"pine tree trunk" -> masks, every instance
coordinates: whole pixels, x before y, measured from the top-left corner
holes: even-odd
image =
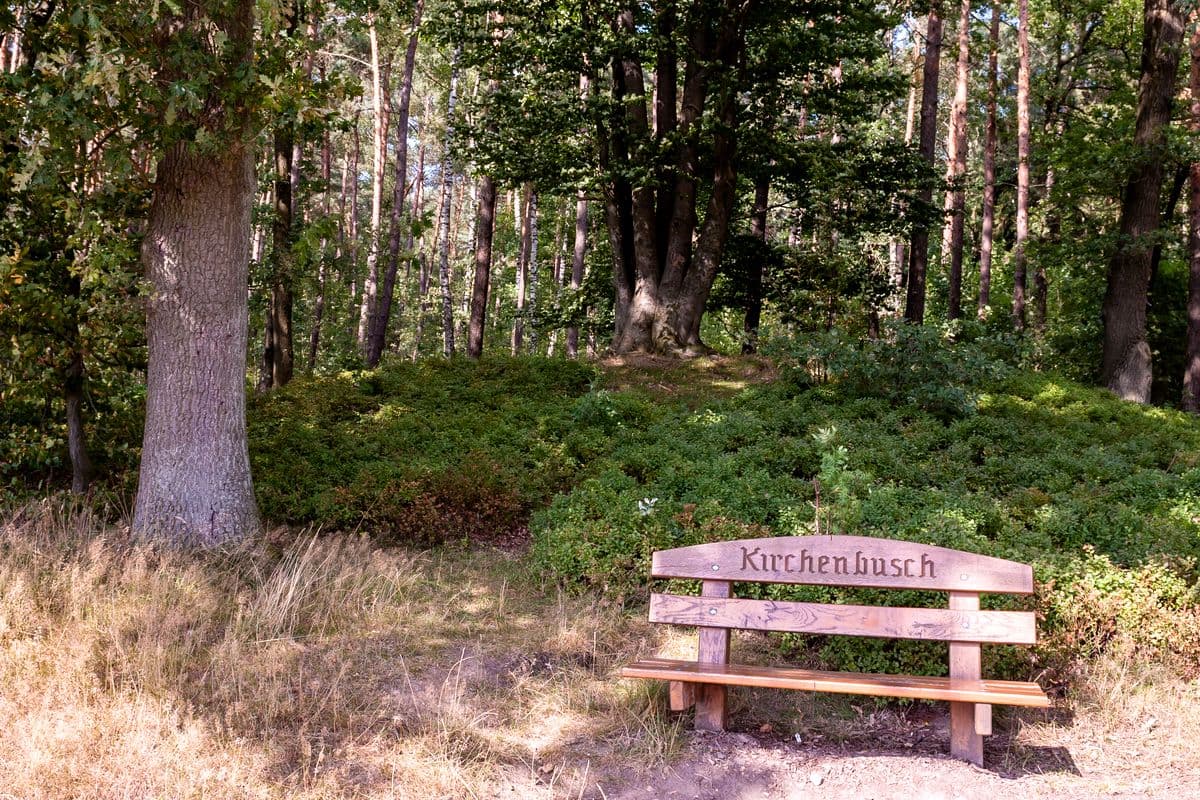
[[[922,83],[919,150],[922,160],[932,168],[934,162],[934,152],[936,140],[938,85],[942,31],[941,6],[940,0],[936,0],[931,5],[927,19],[925,58]],[[923,324],[925,311],[929,229],[927,223],[914,226],[910,246],[906,301],[904,319],[912,324]],[[919,193],[919,199],[927,204],[932,202],[932,187],[923,187]]]
[[[424,0],[416,0],[402,75],[396,128],[397,134],[395,149],[395,180],[389,232],[387,265],[382,290],[375,313],[370,323],[366,362],[368,367],[376,367],[384,350],[394,297],[398,269],[404,202],[409,187],[407,174],[408,160],[408,134],[413,78]]]
[[[439,225],[439,278],[442,297],[443,355],[449,359],[455,352],[451,266],[450,261],[450,218],[452,207],[453,178],[452,174],[451,149],[454,132],[454,118],[457,95],[459,50],[455,49],[452,57],[442,161],[441,165],[443,201]]]
[[[957,40],[958,46],[955,89],[950,115],[950,124],[947,140],[947,181],[952,184],[946,193],[944,207],[947,218],[943,229],[942,256],[943,265],[949,264],[949,290],[947,315],[950,320],[961,318],[961,299],[965,195],[962,183],[965,178],[967,163],[967,115],[971,5],[970,0],[962,0]]]
[[[294,371],[294,349],[292,331],[293,301],[292,284],[293,261],[292,256],[292,233],[294,217],[294,202],[292,188],[292,175],[294,159],[293,134],[291,123],[283,122],[276,128],[274,140],[274,215],[272,225],[271,275],[272,281],[269,309],[270,323],[270,342],[268,348],[271,366],[268,388],[285,386],[290,380]]]
[[[347,228],[349,243],[349,261],[347,274],[350,305],[347,321],[348,336],[354,338],[357,315],[360,309],[360,287],[358,283],[359,249],[359,168],[361,157],[361,140],[359,126],[359,115],[356,111],[352,128],[353,132],[350,171],[350,204]]]
[[[497,188],[493,177],[484,175],[480,181],[475,236],[474,273],[471,300],[467,353],[470,358],[479,359],[483,352],[487,305],[492,264]]]
[[[977,309],[978,318],[982,320],[988,316],[990,307],[990,293],[995,211],[995,162],[997,142],[997,102],[1000,7],[999,2],[993,2],[989,33],[988,94],[983,166],[984,178],[981,228],[979,290]]]
[[[1104,338],[1101,378],[1104,385],[1123,399],[1146,404],[1149,400],[1152,375],[1151,352],[1146,336],[1146,315],[1152,245],[1149,240],[1160,224],[1159,206],[1163,177],[1163,154],[1183,36],[1183,21],[1179,5],[1169,0],[1146,0],[1142,63],[1134,141],[1136,155],[1123,195],[1118,248],[1109,263],[1106,292],[1103,304]]]
[[[745,311],[741,352],[745,354],[754,354],[757,350],[758,331],[761,319],[763,283],[764,274],[762,262],[756,259],[752,265],[747,286],[747,306]],[[755,181],[755,197],[751,220],[750,235],[755,237],[766,243],[768,239],[767,232],[767,222],[770,182],[770,175],[764,174]]]
[[[310,375],[314,370],[320,343],[321,332],[326,301],[328,274],[328,241],[323,237],[320,248],[320,259],[318,269],[318,289],[313,310],[313,319],[308,352],[307,371]],[[323,215],[327,220],[331,213],[331,177],[332,155],[329,130],[325,129],[323,136],[321,155],[322,161]]]
[[[1016,238],[1013,257],[1013,273],[1014,281],[1012,314],[1014,329],[1019,332],[1024,331],[1026,324],[1026,301],[1027,281],[1026,248],[1028,235],[1030,166],[1030,129],[1029,106],[1030,82],[1029,41],[1028,31],[1029,23],[1028,0],[1018,0],[1018,78],[1017,89],[1018,159],[1016,213]]]
[[[368,16],[369,24],[368,30],[371,56],[372,97],[374,106],[373,145],[372,202],[367,244],[367,269],[363,287],[356,340],[363,355],[367,355],[369,326],[376,307],[379,275],[378,269],[379,242],[381,234],[384,178],[387,160],[387,139],[389,123],[389,77],[390,65],[385,62],[381,63],[375,17],[373,13]]]
[[[1188,282],[1186,339],[1183,384],[1181,407],[1190,413],[1200,413],[1200,160],[1190,165],[1188,248],[1189,278]],[[1191,68],[1190,75],[1190,93],[1191,97],[1189,129],[1194,135],[1200,134],[1200,27],[1195,27],[1192,33],[1190,43]],[[1193,15],[1193,24],[1197,21]]]

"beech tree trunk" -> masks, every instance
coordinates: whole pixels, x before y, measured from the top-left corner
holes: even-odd
[[[947,217],[943,230],[942,253],[943,265],[949,264],[947,317],[952,320],[961,318],[961,295],[963,252],[965,191],[962,183],[965,178],[967,163],[967,117],[971,0],[962,0],[957,38],[958,50],[956,68],[955,92],[951,107],[949,132],[947,138],[947,180],[952,186],[946,193],[944,207]]]
[[[938,80],[940,65],[940,52],[943,26],[940,0],[934,0],[927,15],[925,58],[922,81],[919,150],[922,160],[932,168],[934,162],[938,97]],[[906,301],[904,315],[906,321],[915,324],[923,324],[925,311],[929,229],[927,223],[914,226],[910,246]],[[919,199],[926,204],[932,203],[932,187],[923,187],[919,193]]]
[[[407,174],[408,160],[408,134],[413,78],[424,0],[416,0],[401,81],[399,104],[397,113],[395,157],[395,180],[389,232],[387,265],[382,288],[368,334],[367,354],[366,361],[368,367],[376,367],[384,350],[394,297],[396,279],[398,270],[404,202],[409,187]]]
[[[1183,384],[1181,408],[1192,413],[1200,413],[1200,160],[1190,165],[1188,248],[1189,278],[1188,282],[1186,339]],[[1190,74],[1190,93],[1191,97],[1189,129],[1194,134],[1200,134],[1200,27],[1195,27],[1192,33],[1190,44],[1191,67]],[[1193,24],[1197,21],[1193,15]]]
[[[717,78],[741,69],[745,44],[743,23],[751,5],[728,0],[719,9],[694,21],[686,33],[688,60],[683,69],[682,91],[675,100],[676,54],[660,50],[653,131],[642,64],[636,56],[614,59],[612,66],[615,117],[600,130],[600,166],[612,175],[606,188],[605,217],[613,250],[615,305],[614,352],[653,352],[685,355],[708,352],[700,338],[700,322],[728,235],[736,188],[737,107],[734,82]],[[700,164],[711,170],[711,184],[702,224],[698,212]],[[633,7],[618,10],[614,25],[627,36],[637,32]],[[665,5],[655,22],[661,36],[672,35],[676,29],[673,13]],[[652,163],[648,154],[657,147],[670,154],[675,164]],[[655,177],[633,185],[626,175],[643,171]],[[702,149],[701,133],[712,130],[711,147]],[[711,106],[712,128],[702,123],[706,106]],[[654,143],[654,147],[629,146],[636,142]],[[708,159],[699,158],[707,148]]]
[[[1109,264],[1103,309],[1104,339],[1101,379],[1104,385],[1123,399],[1146,404],[1149,400],[1152,375],[1151,352],[1146,336],[1146,315],[1152,245],[1149,235],[1158,230],[1166,126],[1169,122],[1183,35],[1183,19],[1179,4],[1170,0],[1146,0],[1141,74],[1134,138],[1135,158],[1123,196],[1118,247]]]
[[[248,319],[246,291],[251,211],[255,183],[252,152],[238,141],[217,152],[199,152],[185,141],[169,148],[159,163],[142,256],[153,291],[147,302],[148,363],[145,428],[133,527],[139,534],[184,546],[216,546],[252,535],[258,528],[258,515],[251,480],[246,434],[244,389]]]
[[[1028,0],[1018,0],[1018,75],[1017,89],[1018,157],[1016,211],[1016,237],[1013,259],[1014,286],[1013,290],[1012,313],[1014,329],[1019,332],[1024,331],[1026,324],[1026,247],[1028,236],[1030,166],[1029,165],[1030,145],[1029,95],[1030,91],[1029,32]]]
[[[997,142],[997,106],[1000,3],[993,2],[989,33],[988,92],[983,164],[983,190],[980,255],[979,290],[977,308],[978,319],[983,320],[989,315],[992,256],[993,250],[995,207],[995,161]]]

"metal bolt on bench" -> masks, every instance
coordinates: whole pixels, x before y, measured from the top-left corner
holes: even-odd
[[[737,685],[950,701],[951,754],[982,767],[983,736],[991,734],[991,704],[1048,707],[1050,701],[1036,682],[984,680],[981,674],[981,643],[1034,644],[1037,638],[1033,612],[980,611],[980,593],[1032,594],[1033,579],[1030,565],[919,543],[855,536],[799,536],[716,542],[653,553],[652,578],[700,578],[703,587],[699,597],[653,593],[650,599],[649,621],[699,627],[697,661],[649,658],[622,668],[622,677],[669,680],[671,708],[679,711],[694,705],[697,729],[724,730],[726,722],[726,686]],[[738,665],[729,662],[730,629],[949,641],[949,677],[871,674]],[[738,599],[730,596],[733,582],[782,583],[948,591],[949,608],[902,608]]]

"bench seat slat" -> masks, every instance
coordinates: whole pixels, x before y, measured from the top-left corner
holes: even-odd
[[[853,673],[727,664],[706,664],[690,661],[654,658],[639,661],[625,667],[620,671],[621,677],[802,690],[821,692],[889,696],[907,698],[1039,707],[1049,707],[1050,700],[1036,683],[998,680],[960,681],[939,677]]]
[[[651,595],[649,618],[652,622],[727,628],[924,640],[1021,644],[1036,644],[1036,620],[1033,612],[996,611],[971,611],[944,609],[862,606],[763,600],[711,598],[656,593]]]

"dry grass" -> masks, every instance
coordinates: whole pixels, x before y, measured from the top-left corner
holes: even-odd
[[[376,549],[362,538],[301,536],[273,557],[267,544],[202,557],[135,545],[122,530],[105,526],[84,511],[48,501],[17,511],[0,528],[0,788],[19,798],[230,797],[447,797],[548,796],[575,796],[590,785],[600,762],[618,752],[669,757],[679,730],[639,688],[609,679],[610,668],[644,645],[648,627],[588,602],[542,592],[517,560],[496,552],[430,554]]]
[[[0,798],[491,798],[610,797],[647,767],[673,762],[686,770],[691,747],[686,718],[665,713],[662,687],[613,679],[614,666],[651,651],[687,657],[695,638],[679,631],[654,630],[635,615],[542,588],[518,558],[491,550],[423,552],[377,549],[360,537],[277,534],[238,551],[191,556],[134,544],[123,530],[102,524],[85,510],[47,501],[16,511],[0,525]],[[1079,672],[1070,706],[1053,715],[1019,714],[1001,717],[1011,734],[998,763],[1014,773],[1038,773],[1054,752],[1067,752],[1082,769],[1124,759],[1129,769],[1194,770],[1200,748],[1191,732],[1200,720],[1200,686],[1148,669],[1117,648]],[[894,749],[930,724],[892,709],[783,692],[735,693],[733,719],[744,730],[770,729],[769,738],[821,743],[863,741]],[[760,638],[740,636],[739,651],[771,661]]]

